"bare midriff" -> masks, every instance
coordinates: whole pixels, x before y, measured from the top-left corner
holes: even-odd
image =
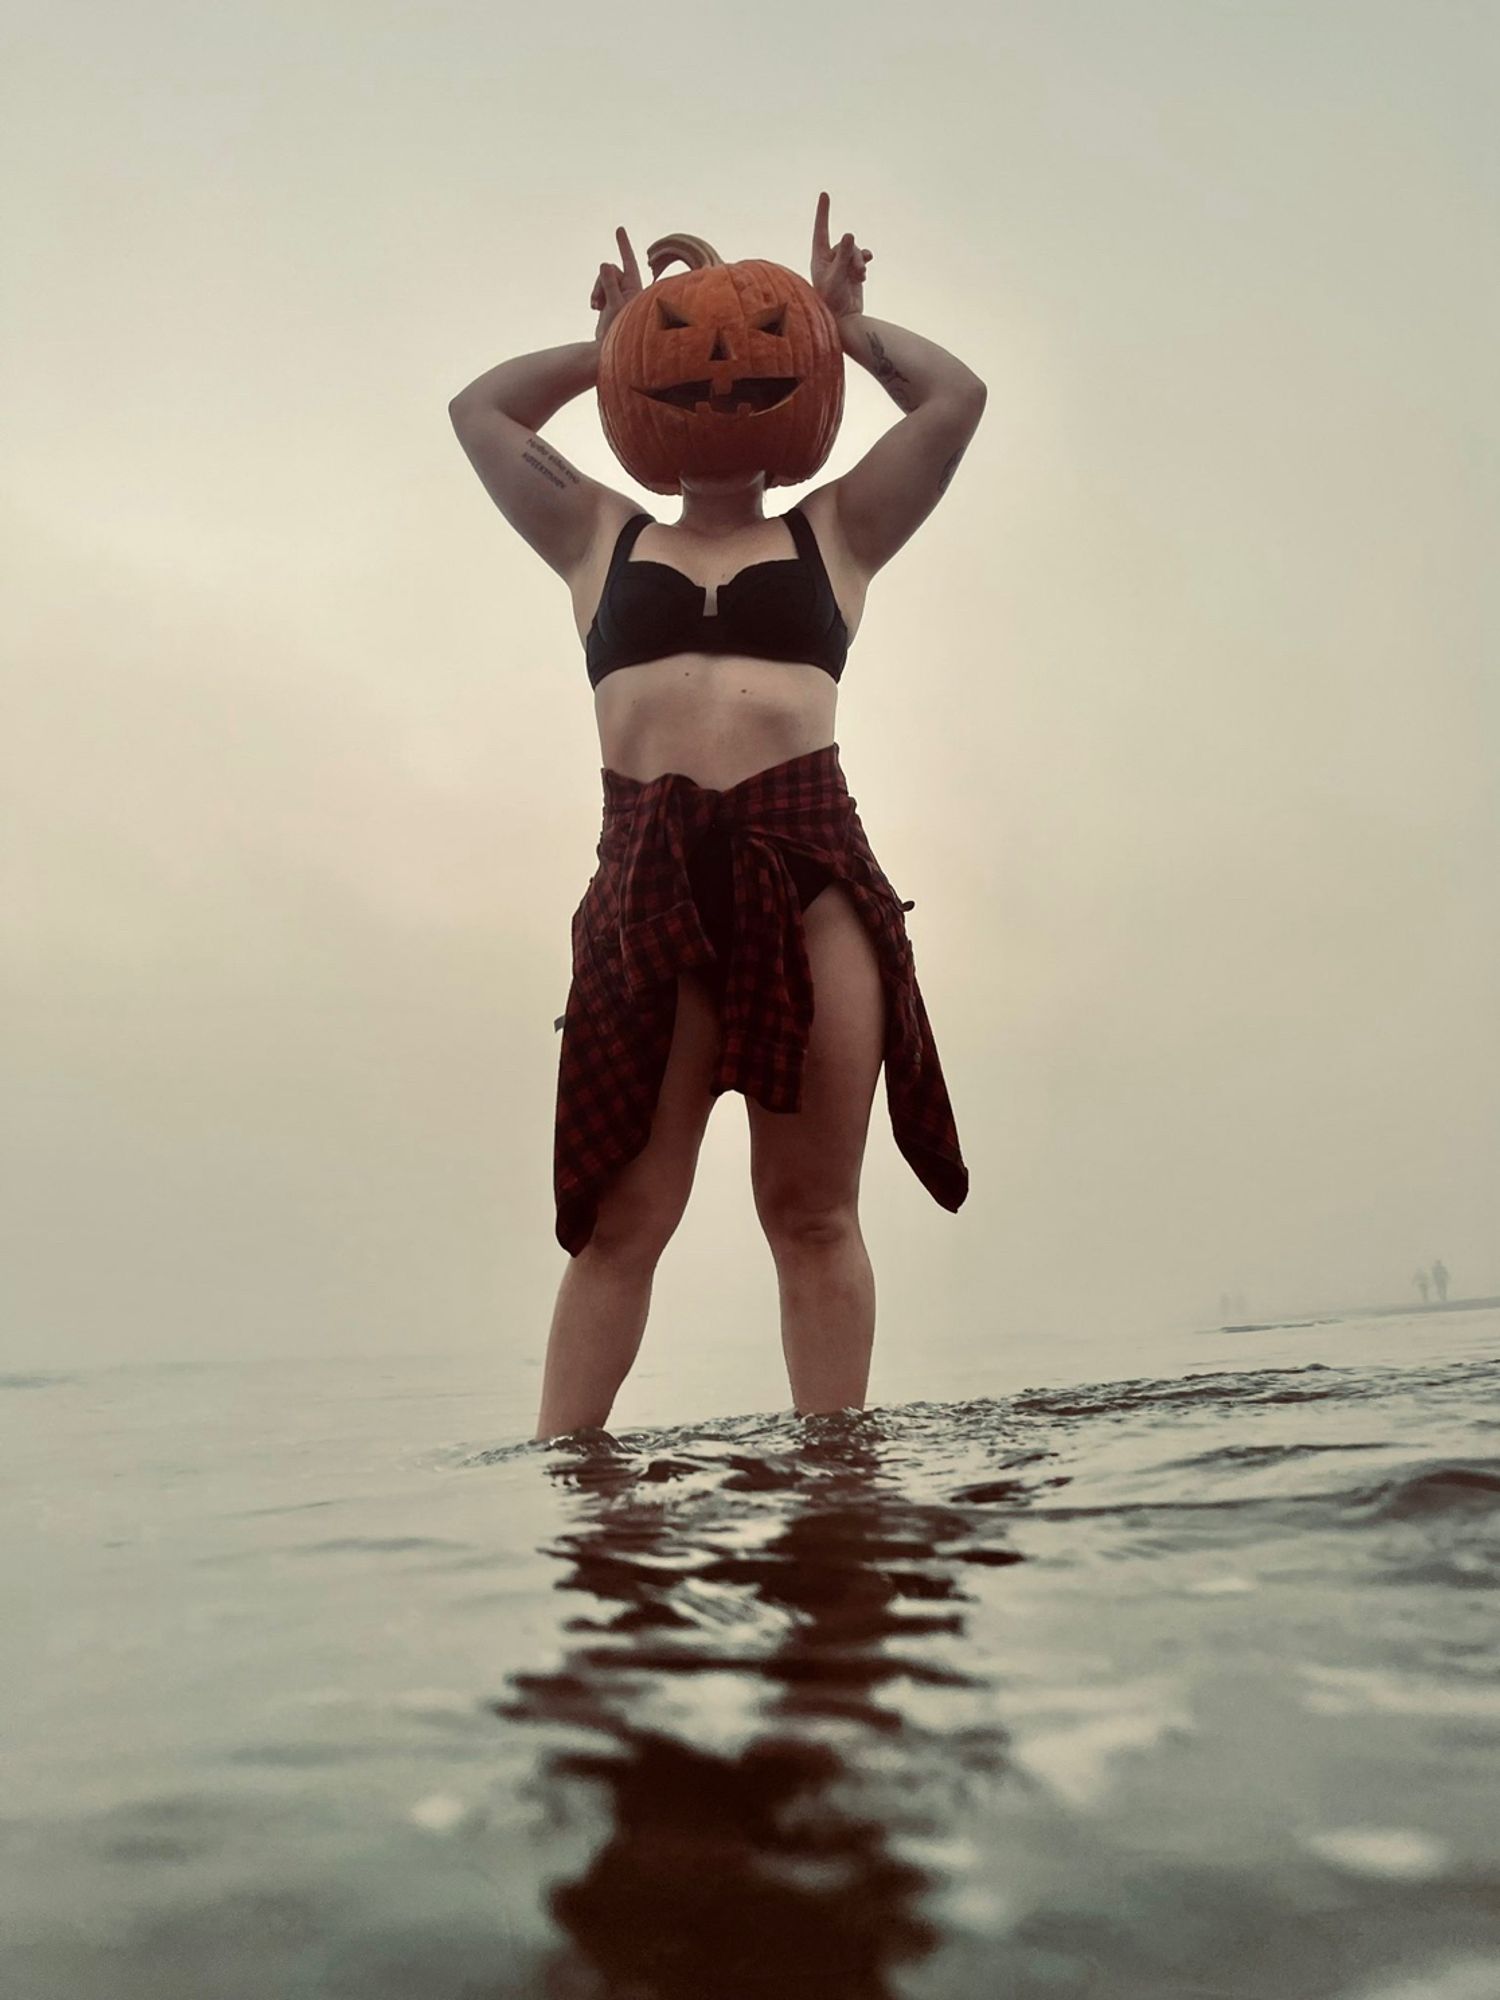
[[[643,783],[669,772],[680,773],[708,789],[727,790],[757,772],[834,742],[838,683],[817,664],[692,651],[612,670],[593,693],[602,764]],[[862,607],[865,586],[834,541],[826,513],[804,502],[852,640]],[[582,637],[603,586],[607,558],[579,581],[574,600]],[[748,563],[784,554],[784,547],[757,545],[748,534],[742,548],[724,551],[723,574],[729,576]]]
[[[603,765],[646,783],[664,772],[681,772],[709,789],[726,790],[753,774],[834,741],[837,686],[829,674],[817,666],[727,655],[677,654],[607,674],[594,693]]]

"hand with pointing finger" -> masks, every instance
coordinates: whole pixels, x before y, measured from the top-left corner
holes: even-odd
[[[621,225],[616,232],[622,265],[601,264],[590,302],[591,308],[599,312],[595,338],[601,343],[611,323],[625,307],[643,288],[638,263],[625,229]]]
[[[837,318],[863,311],[863,286],[866,266],[874,252],[858,248],[852,233],[846,233],[836,245],[831,245],[828,231],[829,195],[823,191],[818,198],[815,218],[810,277],[813,286]]]

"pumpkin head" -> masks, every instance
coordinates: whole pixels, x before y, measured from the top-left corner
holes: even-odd
[[[655,281],[631,300],[609,325],[600,350],[597,389],[601,421],[611,447],[630,475],[653,492],[679,493],[683,476],[707,478],[764,472],[767,487],[806,481],[825,463],[844,411],[844,360],[837,319],[814,287],[783,266],[763,259],[726,264],[702,238],[678,234],[661,238],[646,251]],[[680,258],[688,272],[662,280],[661,269]]]

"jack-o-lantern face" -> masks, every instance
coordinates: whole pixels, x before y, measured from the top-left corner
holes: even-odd
[[[679,493],[683,476],[709,478],[763,471],[767,487],[806,481],[825,463],[844,409],[844,361],[837,321],[820,294],[792,271],[764,259],[725,264],[703,239],[679,234],[661,239],[646,251],[656,282],[632,299],[608,327],[599,356],[598,401],[606,438],[628,472],[652,492]],[[692,266],[686,274],[663,280],[659,271],[678,258]]]

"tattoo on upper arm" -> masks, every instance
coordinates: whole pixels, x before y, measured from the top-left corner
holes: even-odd
[[[951,479],[960,461],[964,456],[967,446],[962,446],[952,455],[940,474],[938,485],[938,492],[940,497],[944,494]]]
[[[527,439],[527,448],[522,451],[523,460],[556,487],[564,491],[569,484],[576,485],[580,483],[579,475],[565,458],[539,437],[532,435]]]
[[[870,350],[876,362],[872,372],[902,409],[909,412],[916,407],[908,380],[891,360],[878,335],[872,331],[868,336]]]

